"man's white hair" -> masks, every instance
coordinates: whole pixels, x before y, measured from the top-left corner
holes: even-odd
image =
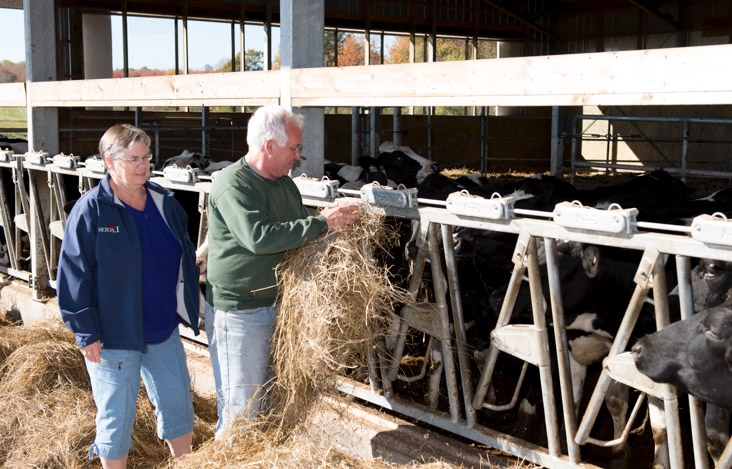
[[[287,138],[286,129],[287,125],[296,125],[301,131],[304,125],[304,121],[302,116],[294,113],[288,109],[279,105],[267,105],[257,109],[253,115],[249,118],[247,129],[247,142],[250,151],[252,150],[257,151],[263,148],[267,140],[273,139],[278,145],[283,146],[287,144]]]

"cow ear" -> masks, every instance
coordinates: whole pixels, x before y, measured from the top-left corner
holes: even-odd
[[[594,278],[598,274],[601,257],[600,251],[598,247],[593,245],[589,245],[584,248],[582,254],[582,263],[584,270],[586,274],[589,278]]]

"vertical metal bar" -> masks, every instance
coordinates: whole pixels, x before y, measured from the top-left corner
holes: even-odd
[[[174,19],[174,65],[175,69],[174,73],[177,75],[180,74],[179,61],[179,48],[178,25],[178,18],[177,15]]]
[[[358,161],[360,154],[360,114],[359,107],[351,107],[351,165],[356,165]]]
[[[556,240],[549,238],[544,239],[550,298],[557,359],[557,364],[559,377],[566,438],[569,458],[571,462],[578,462],[580,458],[579,446],[574,442],[573,437],[576,432],[577,425],[576,420],[576,414],[569,361],[569,351],[567,345],[567,340],[563,304],[563,299],[561,295],[561,287]]]
[[[453,226],[442,224],[441,230],[443,245],[453,317],[453,323],[463,395],[467,424],[471,428],[475,423],[475,410],[472,406],[473,390],[471,371],[471,361],[468,353],[467,342],[458,273],[454,252]]]
[[[201,146],[201,153],[205,156],[209,156],[207,147],[208,135],[208,128],[209,106],[201,106],[201,139],[202,137]]]
[[[694,467],[698,469],[707,469],[709,466],[706,444],[706,433],[703,412],[704,407],[701,401],[691,395],[688,395],[689,404],[690,422],[692,433],[692,443],[694,458]],[[682,320],[688,318],[694,311],[693,298],[691,280],[691,263],[689,257],[676,255],[676,270],[678,282],[677,288],[680,306],[680,315]]]
[[[439,342],[441,347],[451,420],[456,423],[460,418],[460,409],[459,404],[456,372],[450,337],[450,327],[445,297],[447,292],[446,283],[443,275],[438,243],[439,232],[435,223],[430,223],[428,230],[428,249],[436,303],[439,316],[432,321],[441,328]]]
[[[576,157],[578,144],[577,143],[577,135],[575,134],[577,126],[577,116],[573,120],[572,134],[571,141],[571,151],[570,164],[571,168],[570,175],[570,183],[573,184],[575,183],[576,164]]]
[[[379,122],[379,114],[380,108],[371,106],[369,111],[370,117],[370,127],[369,152],[370,156],[375,158],[377,155],[378,142],[377,142]]]
[[[402,122],[401,107],[393,107],[393,143],[396,145],[402,145]]]
[[[560,452],[560,445],[553,382],[551,374],[551,360],[549,356],[549,348],[548,333],[546,329],[546,302],[542,290],[542,284],[538,260],[536,238],[532,237],[529,241],[527,256],[527,266],[531,296],[532,310],[534,325],[539,331],[540,349],[547,355],[542,362],[547,364],[539,367],[543,403],[548,447],[550,454],[557,456]]]
[[[683,124],[682,154],[681,155],[681,178],[683,182],[686,182],[687,176],[687,167],[688,147],[690,128],[690,122],[688,119],[684,119]]]
[[[551,121],[551,139],[550,162],[550,175],[561,178],[561,156],[559,153],[559,106],[552,106]]]

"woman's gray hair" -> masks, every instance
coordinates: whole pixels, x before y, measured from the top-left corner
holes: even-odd
[[[142,130],[130,124],[115,124],[107,130],[101,138],[99,144],[99,154],[102,159],[106,157],[117,158],[121,156],[133,146],[137,142],[143,142],[149,149],[151,142],[150,137]]]
[[[285,146],[287,142],[287,138],[286,129],[287,125],[296,125],[301,131],[304,125],[304,121],[302,116],[294,113],[288,109],[278,105],[268,105],[259,108],[249,119],[247,129],[247,143],[250,151],[257,151],[263,148],[267,140],[273,139],[279,146]]]

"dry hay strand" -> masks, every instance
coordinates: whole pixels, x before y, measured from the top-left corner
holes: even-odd
[[[0,327],[0,362],[4,361],[13,351],[22,346],[34,343],[50,341],[55,342],[60,342],[75,343],[74,336],[58,318],[45,318],[35,322],[31,325],[25,326],[18,323],[10,323]],[[0,371],[0,378],[2,375]]]
[[[72,385],[67,384],[47,392],[40,392],[33,395],[4,395],[0,401],[0,455],[0,464],[4,467],[73,468],[85,468],[94,466],[88,460],[89,448],[94,440],[95,430],[94,416],[95,412],[94,405],[90,392]]]
[[[409,301],[408,291],[392,285],[387,267],[375,260],[374,254],[387,251],[391,241],[399,238],[385,223],[385,216],[364,207],[352,229],[332,231],[306,246],[288,254],[277,269],[280,289],[279,310],[271,351],[274,374],[277,378],[268,388],[267,402],[268,422],[281,429],[283,437],[296,426],[319,396],[335,392],[335,378],[345,371],[357,368],[366,362],[367,351],[372,351],[384,333],[397,305]]]
[[[76,345],[63,342],[44,341],[21,346],[8,356],[1,366],[0,395],[29,396],[41,392],[48,392],[67,383],[85,390],[91,389],[83,359]]]
[[[81,468],[99,467],[99,460],[88,461],[89,449],[94,440],[96,412],[83,359],[71,334],[59,320],[35,322],[32,326],[14,326],[0,329],[4,342],[11,336],[13,344],[29,343],[16,346],[2,365],[0,385],[0,467]],[[133,447],[129,454],[128,467],[147,468],[170,463],[170,454],[166,444],[157,438],[154,410],[142,385],[138,396],[136,418],[132,436]],[[194,447],[213,437],[216,417],[215,399],[201,397],[193,393],[194,410],[197,420],[194,429]]]

